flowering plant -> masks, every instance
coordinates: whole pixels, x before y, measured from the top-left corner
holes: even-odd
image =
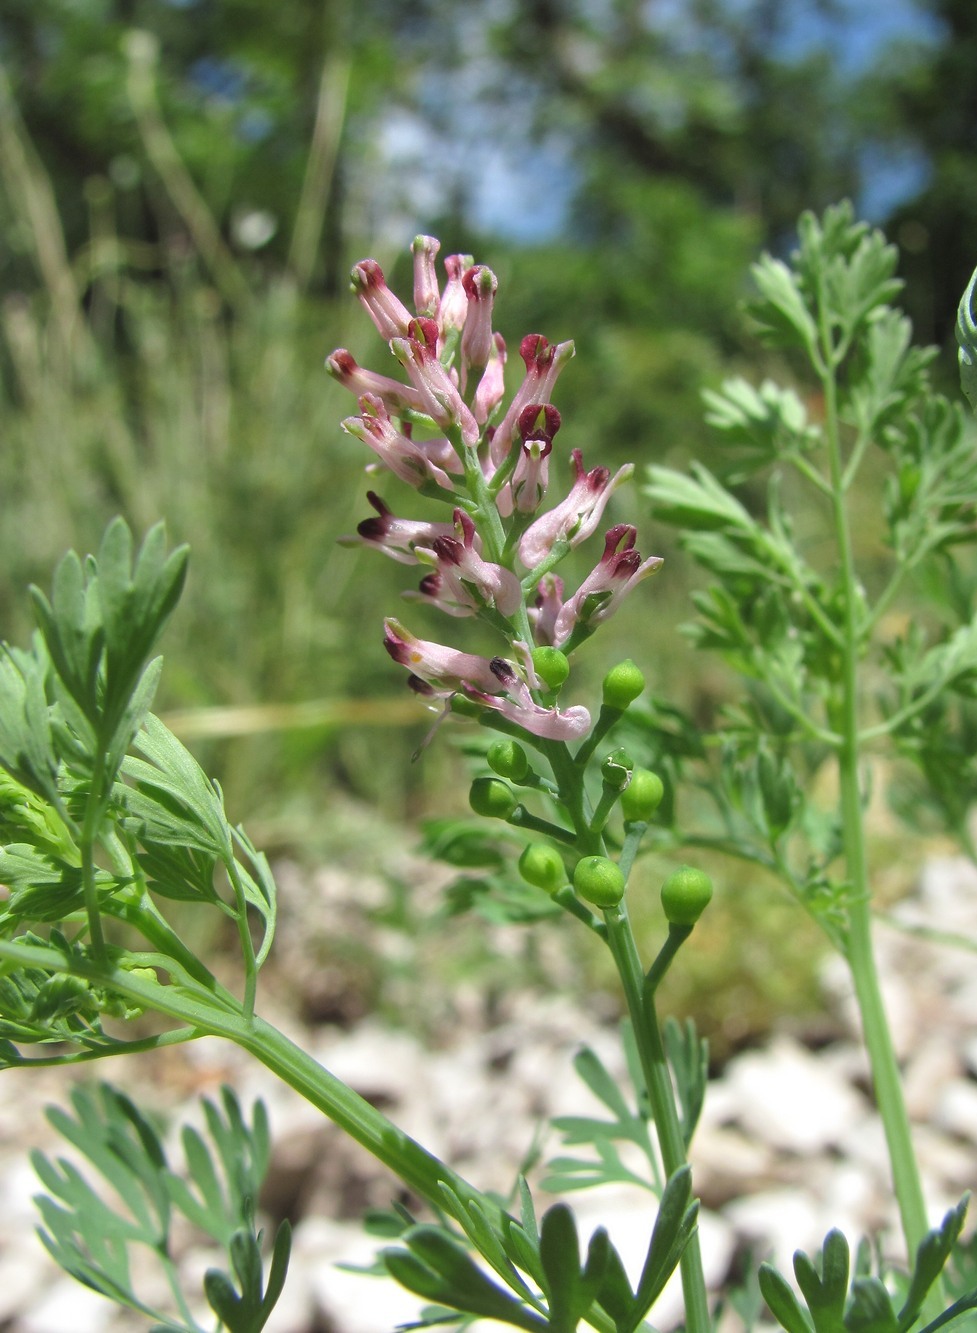
[[[384,646],[418,694],[493,735],[469,794],[474,812],[520,831],[521,920],[566,913],[607,947],[620,978],[633,1089],[619,1089],[591,1050],[580,1053],[577,1070],[614,1119],[574,1121],[572,1141],[594,1156],[561,1160],[565,1188],[627,1177],[658,1197],[641,1270],[630,1274],[603,1227],[581,1249],[572,1209],[560,1201],[539,1216],[529,1183],[520,1180],[513,1212],[415,1142],[257,1013],[258,976],[276,930],[276,887],[268,862],[226,814],[221,792],[150,709],[160,667],[154,647],[183,585],[186,551],[168,552],[160,527],[138,549],[121,519],[110,525],[96,557],[63,559],[49,597],[34,590],[38,632],[28,650],[6,648],[0,664],[0,881],[8,886],[0,915],[0,1060],[10,1068],[78,1062],[218,1035],[237,1043],[385,1163],[419,1203],[391,1214],[383,1267],[429,1304],[415,1327],[465,1326],[482,1316],[528,1331],[636,1333],[678,1265],[690,1333],[712,1330],[687,1156],[706,1093],[706,1050],[693,1025],[659,1021],[658,987],[713,896],[709,877],[683,864],[664,881],[658,953],[643,960],[627,909],[628,878],[642,848],[713,847],[777,873],[847,959],[855,982],[910,1260],[907,1274],[851,1263],[847,1240],[831,1231],[818,1257],[794,1256],[798,1290],[768,1265],[759,1280],[772,1315],[791,1333],[936,1333],[977,1309],[977,1292],[943,1285],[964,1222],[965,1201],[929,1227],[872,952],[863,770],[869,747],[888,741],[917,765],[948,825],[966,834],[966,760],[959,747],[977,673],[977,644],[968,600],[959,627],[943,617],[928,644],[920,633],[879,645],[879,623],[912,569],[972,540],[977,462],[960,410],[932,393],[905,322],[892,308],[894,252],[842,208],[804,219],[792,267],[767,257],[757,266],[755,318],[770,340],[814,370],[822,405],[814,418],[794,390],[735,381],[710,398],[712,416],[734,450],[729,485],[759,471],[794,470],[830,512],[835,562],[818,569],[797,543],[774,481],[763,524],[710,472],[651,469],[647,491],[660,517],[682,524],[685,545],[720,581],[699,599],[698,642],[721,652],[752,682],[710,749],[677,710],[640,702],[646,681],[630,659],[606,672],[598,715],[569,694],[573,653],[662,562],[638,554],[634,526],[611,522],[594,568],[569,592],[556,570],[570,551],[600,531],[609,498],[634,469],[587,468],[575,449],[569,491],[553,502],[551,464],[561,417],[550,399],[574,348],[531,334],[519,346],[525,376],[505,405],[506,345],[492,327],[495,275],[461,255],[448,257],[441,288],[432,238],[415,241],[413,313],[393,294],[374,260],[355,265],[353,289],[403,372],[398,378],[360,367],[345,349],[329,356],[328,370],[357,396],[358,411],[343,426],[432,508],[433,517],[398,517],[377,492],[353,541],[423,571],[415,598],[495,635],[494,656],[419,637],[393,616],[384,621]],[[75,1166],[38,1156],[44,1243],[71,1274],[172,1332],[201,1333],[205,1319],[235,1333],[263,1329],[282,1288],[290,1250],[287,1222],[276,1233],[267,1274],[255,1206],[268,1155],[268,1127],[260,1103],[248,1121],[232,1092],[206,1110],[208,1135],[184,1133],[189,1181],[172,1171],[156,1129],[129,1099],[107,1087],[74,1095],[75,1117],[54,1111],[55,1124],[117,1192],[117,1211]],[[848,506],[852,481],[872,444],[881,446],[892,472],[883,497],[895,569],[873,601],[858,577]],[[169,903],[190,901],[224,914],[236,928],[244,977],[238,994],[222,983],[168,916]],[[228,1255],[203,1281],[209,1315],[181,1287],[171,1248],[176,1213],[211,1236]],[[158,1309],[136,1291],[127,1255],[136,1244],[152,1250],[171,1282],[172,1308]],[[865,719],[860,670],[874,651],[888,668],[877,719]],[[838,808],[818,812],[799,772],[837,767]],[[711,796],[719,827],[692,828],[679,796],[684,783]],[[638,1146],[645,1175],[621,1165],[620,1142]],[[147,1012],[167,1020],[152,1036],[130,1025]]]

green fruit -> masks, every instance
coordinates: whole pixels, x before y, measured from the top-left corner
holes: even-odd
[[[518,864],[519,871],[523,879],[530,884],[540,888],[551,894],[556,892],[567,883],[567,875],[562,858],[554,847],[542,843],[533,843],[527,845],[521,855]]]
[[[487,761],[490,768],[501,777],[520,782],[528,775],[530,767],[528,757],[525,750],[516,740],[501,739],[492,743],[487,752]]]
[[[626,659],[615,666],[608,672],[603,681],[603,702],[605,706],[621,711],[626,710],[645,688],[645,679],[641,671],[631,659]]]
[[[567,658],[559,649],[544,646],[534,649],[531,656],[534,668],[540,678],[549,690],[557,690],[564,684],[568,677],[570,668]]]
[[[620,803],[625,822],[647,822],[657,809],[663,799],[664,787],[662,780],[656,773],[644,768],[635,768],[632,773],[630,782],[622,794]]]
[[[471,807],[475,813],[485,817],[507,820],[519,805],[518,797],[506,783],[496,778],[481,777],[474,780],[470,788],[469,799]]]
[[[672,925],[691,926],[696,923],[713,896],[713,886],[710,878],[703,872],[691,866],[682,866],[668,877],[661,887],[661,901],[667,919]]]
[[[621,901],[625,890],[625,878],[618,865],[607,857],[595,855],[582,858],[578,863],[573,874],[573,886],[580,897],[597,906],[604,908],[615,906]]]

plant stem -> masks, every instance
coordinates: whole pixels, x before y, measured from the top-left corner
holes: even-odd
[[[92,783],[86,802],[84,817],[78,840],[81,857],[82,882],[85,908],[93,954],[97,960],[104,961],[106,954],[106,949],[97,892],[94,847],[98,837],[104,811],[103,793],[105,754],[101,745],[95,756]]]
[[[687,1162],[685,1147],[653,997],[646,989],[644,976],[624,902],[604,912],[608,942],[623,986],[660,1147],[666,1178],[670,1177]],[[711,1333],[712,1328],[698,1236],[694,1232],[680,1260],[687,1333]]]
[[[882,998],[872,940],[871,899],[863,816],[863,801],[859,772],[858,661],[861,639],[858,588],[845,495],[846,480],[842,464],[835,371],[828,367],[823,376],[826,428],[833,495],[835,534],[840,561],[843,610],[840,693],[838,758],[842,823],[847,874],[850,887],[847,961],[851,970],[879,1112],[883,1124],[906,1245],[911,1263],[927,1229],[926,1210],[895,1051]]]

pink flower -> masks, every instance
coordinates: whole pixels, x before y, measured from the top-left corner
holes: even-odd
[[[522,339],[519,353],[526,367],[526,375],[495,432],[490,445],[490,455],[493,469],[497,469],[507,456],[521,412],[530,404],[540,406],[551,401],[555,384],[562,368],[575,353],[572,341],[552,346],[542,335],[530,334]]]
[[[416,315],[437,319],[441,303],[441,299],[435,264],[435,260],[440,248],[440,243],[436,238],[424,235],[418,235],[413,242],[412,249],[414,264],[413,296]]]
[[[560,414],[551,404],[540,406],[529,405],[520,413],[517,424],[521,442],[520,453],[509,486],[515,510],[524,513],[533,513],[539,508],[548,485],[548,463],[554,437],[560,426]]]
[[[380,398],[390,411],[398,415],[411,411],[420,412],[424,410],[421,397],[415,389],[389,377],[359,366],[348,350],[341,348],[330,354],[325,363],[328,373],[341,384],[359,397],[368,394]]]
[[[382,399],[367,393],[359,401],[361,416],[348,418],[342,422],[343,429],[369,446],[385,466],[408,485],[419,487],[431,479],[446,491],[453,488],[448,472],[461,473],[462,465],[447,440],[416,441],[395,425]]]
[[[438,326],[434,320],[420,318],[411,321],[407,337],[396,337],[391,340],[391,349],[404,367],[420,397],[424,410],[441,429],[459,428],[463,443],[469,448],[478,444],[479,428],[474,416],[463,400],[457,386],[438,357]]]
[[[394,338],[404,336],[412,315],[386,284],[383,270],[375,259],[367,259],[357,263],[352,269],[351,278],[353,289],[375,325],[381,337],[388,342]]]
[[[460,652],[449,647],[419,639],[392,617],[384,621],[384,646],[394,661],[409,668],[411,675],[410,684],[419,692],[445,697],[460,691],[534,735],[547,739],[570,741],[581,739],[590,731],[590,715],[586,707],[572,707],[562,712],[555,708],[546,709],[533,700],[528,685],[508,660],[499,657],[488,659]]]
[[[570,456],[576,477],[571,490],[563,501],[535,521],[524,534],[519,545],[519,558],[526,568],[533,569],[547,557],[556,542],[566,540],[573,548],[587,538],[597,527],[607,502],[614,490],[633,474],[633,464],[623,465],[612,478],[607,468],[598,467],[586,473],[580,450],[573,450]]]
[[[588,709],[579,705],[561,712],[557,707],[545,708],[534,701],[528,685],[504,658],[492,659],[491,670],[506,692],[506,697],[481,692],[466,683],[465,690],[468,695],[533,735],[545,739],[568,741],[580,740],[590,732],[591,719]]]
[[[496,276],[486,266],[478,265],[468,269],[462,280],[468,304],[461,342],[462,372],[462,385],[464,389],[469,370],[482,371],[488,363],[493,348],[492,322],[493,306],[498,284]]]
[[[410,669],[413,675],[444,693],[456,692],[467,685],[490,694],[503,688],[492,670],[492,660],[417,638],[393,617],[384,621],[384,647],[394,661]]]
[[[529,612],[536,642],[541,645],[555,646],[555,630],[557,618],[563,606],[564,582],[558,575],[551,572],[544,575],[538,584],[534,606]]]
[[[396,517],[381,498],[374,491],[367,491],[367,499],[379,516],[363,520],[357,527],[357,537],[339,538],[343,545],[352,545],[362,543],[376,548],[400,563],[415,565],[419,563],[414,550],[418,545],[428,546],[440,536],[454,534],[453,524],[410,520]]]
[[[471,519],[461,508],[454,511],[455,533],[437,536],[429,548],[417,547],[416,554],[420,559],[430,561],[436,569],[421,582],[420,595],[426,600],[431,600],[448,613],[457,616],[475,615],[483,607],[493,607],[505,616],[511,616],[522,603],[522,588],[519,580],[511,571],[497,564],[482,560],[476,548],[476,529]]]
[[[496,332],[493,336],[493,347],[487,364],[479,382],[474,401],[474,414],[477,422],[482,425],[486,423],[504,396],[504,368],[506,360],[506,345],[500,333]]]
[[[465,292],[463,280],[465,272],[473,265],[472,256],[456,254],[445,257],[444,266],[448,279],[441,300],[438,323],[441,336],[443,341],[450,332],[463,330],[468,314],[468,298]]]
[[[611,616],[624,598],[640,581],[658,570],[663,562],[661,557],[653,556],[642,562],[640,553],[633,549],[637,530],[631,525],[619,524],[610,528],[605,535],[605,549],[600,561],[571,598],[567,600],[556,617],[552,642],[555,647],[563,646],[578,625],[591,629]]]

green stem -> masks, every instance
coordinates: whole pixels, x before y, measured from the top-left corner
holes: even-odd
[[[541,747],[549,762],[560,793],[560,801],[566,810],[574,826],[578,850],[583,855],[604,853],[604,845],[600,834],[592,832],[590,826],[592,814],[584,787],[583,776],[583,763],[571,756],[565,743],[561,741],[544,741]]]
[[[595,834],[601,834],[610,815],[621,796],[621,789],[603,784],[602,791],[590,822],[590,831]]]
[[[670,1177],[687,1162],[685,1146],[653,997],[645,986],[645,979],[624,902],[604,912],[608,941],[623,987],[658,1137],[666,1177]],[[684,1297],[687,1333],[711,1333],[712,1325],[697,1232],[692,1237],[681,1258],[681,1277]]]
[[[646,974],[644,986],[646,997],[653,997],[682,944],[687,940],[693,929],[691,925],[682,926],[670,923],[667,937],[653,964]]]
[[[92,784],[87,798],[83,822],[79,835],[84,902],[93,954],[100,962],[106,958],[106,948],[97,893],[94,847],[98,837],[104,811],[103,791],[105,755],[101,745],[95,756]]]
[[[860,641],[859,601],[850,527],[846,508],[835,373],[832,368],[823,375],[826,427],[833,493],[835,534],[841,567],[841,584],[844,596],[840,691],[838,760],[844,848],[850,891],[847,960],[851,970],[877,1102],[889,1153],[894,1185],[910,1262],[927,1230],[926,1210],[895,1051],[882,998],[872,938],[871,897],[863,816],[863,797],[859,775],[858,661]]]
[[[244,1015],[250,1021],[254,1016],[257,982],[257,967],[253,942],[248,918],[247,901],[239,872],[235,861],[231,857],[226,866],[235,897],[237,924],[242,956],[245,968]]]
[[[519,804],[508,818],[507,822],[513,826],[534,831],[571,846],[576,846],[577,842],[576,834],[530,812],[523,806]]]
[[[582,768],[588,761],[603,738],[621,718],[624,710],[610,707],[604,703],[601,708],[598,718],[589,736],[577,752],[575,762]]]

